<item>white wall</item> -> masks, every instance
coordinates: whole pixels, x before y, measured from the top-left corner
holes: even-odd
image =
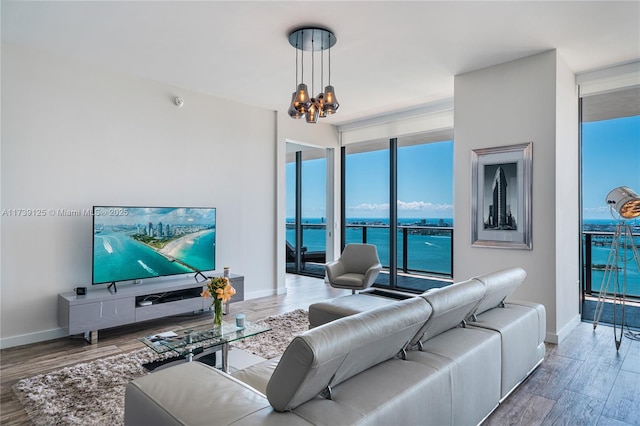
[[[459,280],[511,266],[522,266],[527,272],[527,278],[513,297],[539,302],[545,305],[547,312],[547,339],[552,342],[561,340],[578,318],[579,225],[578,206],[578,118],[574,76],[555,50],[537,55],[461,75],[455,77],[454,203],[455,207],[454,221],[456,226],[454,241],[454,279]],[[533,250],[517,250],[471,247],[471,150],[523,143],[533,141],[533,155],[532,234]]]
[[[275,294],[278,276],[274,242],[276,238],[276,169],[277,119],[275,112],[255,108],[82,64],[72,63],[63,58],[6,45],[2,45],[2,209],[85,209],[93,205],[212,206],[217,208],[217,267],[230,266],[233,272],[245,275],[245,291],[248,298]],[[13,217],[5,215],[1,218],[1,312],[0,345],[5,347],[63,335],[57,324],[57,294],[91,284],[92,217],[58,217],[48,214],[43,217]],[[185,107],[177,108],[171,101],[176,94],[184,97]]]
[[[556,321],[557,325],[551,340],[563,340],[580,320],[580,281],[579,283],[581,265],[579,247],[582,243],[580,215],[580,184],[578,103],[576,77],[566,64],[561,56],[556,55],[556,152],[555,156],[556,184],[555,196],[556,214]]]

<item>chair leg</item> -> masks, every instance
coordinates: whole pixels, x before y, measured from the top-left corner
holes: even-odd
[[[354,289],[352,289],[352,295],[356,293],[356,290]]]

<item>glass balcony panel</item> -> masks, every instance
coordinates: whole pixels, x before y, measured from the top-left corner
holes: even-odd
[[[583,232],[583,253],[585,253],[583,263],[585,287],[584,289],[587,294],[597,294],[603,291],[603,281],[605,277],[605,270],[609,262],[613,237],[613,232]],[[625,259],[626,261],[626,296],[634,298],[640,298],[640,271],[634,257],[633,251],[629,245],[626,250],[622,249],[619,253],[618,263],[617,264],[618,280],[622,289],[625,269]],[[640,249],[640,224],[632,228],[633,241],[636,247]],[[586,246],[588,241],[590,244],[590,258],[589,251]],[[612,284],[610,284],[609,293],[612,293]],[[590,288],[586,287],[590,284]]]
[[[407,230],[407,265],[404,264],[404,250],[403,237],[404,231],[398,232],[398,268],[399,272],[406,272],[411,274],[432,275],[452,278],[452,252],[453,228],[447,227],[414,227],[404,226]],[[346,243],[361,243],[365,242],[375,244],[378,250],[378,254],[383,268],[389,268],[389,229],[388,225],[348,225],[346,231]]]

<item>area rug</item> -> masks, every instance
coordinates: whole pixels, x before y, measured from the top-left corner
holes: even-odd
[[[306,310],[299,309],[281,315],[268,317],[255,323],[268,326],[272,329],[269,332],[258,335],[233,343],[233,346],[246,351],[263,358],[268,359],[274,358],[282,354],[294,336],[301,334],[309,328],[308,313]]]
[[[20,380],[13,388],[14,392],[25,407],[30,420],[36,425],[124,425],[124,396],[126,384],[135,378],[150,374],[141,365],[158,359],[158,355],[149,349],[145,348],[67,367],[48,373]],[[268,359],[281,355],[288,344],[295,336],[308,329],[308,316],[305,310],[297,310],[282,315],[269,317],[256,322],[271,325],[271,331],[234,343],[234,346],[264,358]]]

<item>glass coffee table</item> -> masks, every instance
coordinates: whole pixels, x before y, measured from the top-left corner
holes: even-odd
[[[221,351],[222,370],[228,373],[228,355],[230,343],[263,333],[272,329],[271,328],[245,321],[245,327],[237,328],[235,323],[223,322],[222,328],[216,327],[212,324],[187,328],[146,336],[140,340],[147,346],[159,354],[173,353],[175,357],[191,362],[195,356],[202,356]]]

